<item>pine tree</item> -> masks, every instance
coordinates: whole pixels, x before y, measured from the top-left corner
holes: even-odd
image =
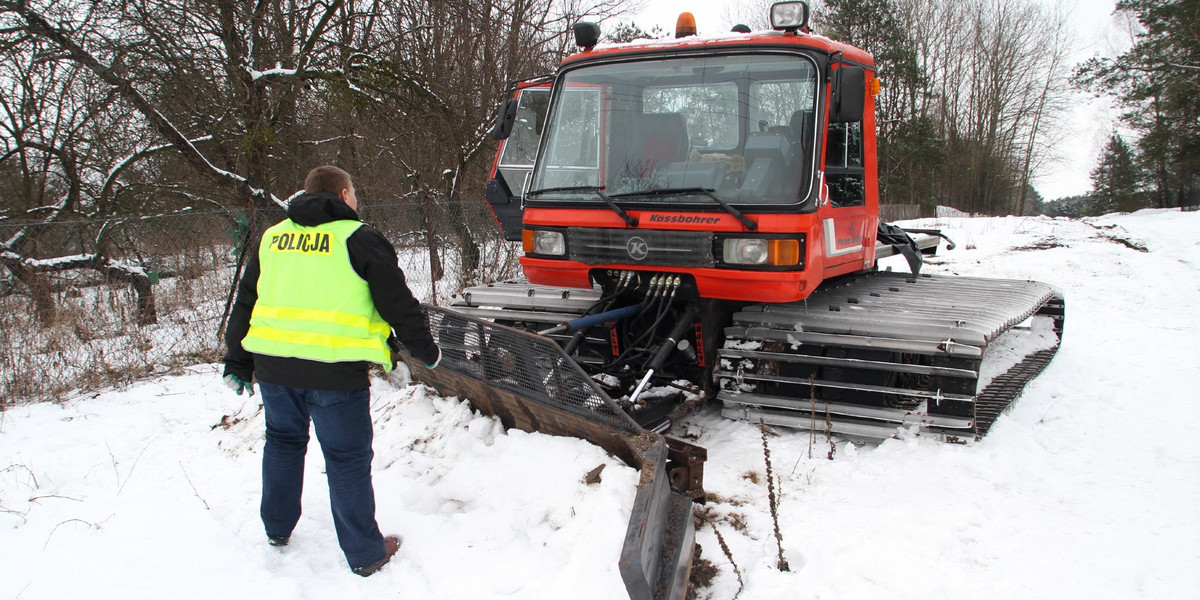
[[[1143,174],[1136,165],[1134,152],[1118,133],[1114,132],[1110,137],[1100,161],[1096,168],[1091,171],[1093,205],[1090,211],[1094,214],[1101,214],[1114,211],[1131,212],[1143,207],[1140,190]]]
[[[933,203],[933,183],[944,158],[942,144],[935,134],[936,128],[929,117],[919,113],[915,99],[927,94],[929,83],[921,72],[914,40],[897,15],[897,8],[893,0],[827,0],[817,18],[822,32],[832,38],[860,47],[873,55],[878,69],[877,75],[884,83],[883,93],[877,98],[879,177],[881,201],[887,203]],[[924,208],[932,211],[933,205]]]
[[[608,42],[615,43],[622,43],[640,39],[656,39],[665,37],[666,33],[660,27],[656,25],[649,31],[644,30],[634,23],[619,23],[612,32],[606,36]]]
[[[1091,59],[1080,68],[1075,79],[1082,86],[1118,98],[1126,110],[1121,120],[1139,133],[1139,161],[1147,173],[1157,205],[1164,207],[1196,202],[1200,193],[1200,37],[1197,33],[1197,25],[1200,21],[1200,0],[1121,0],[1117,5],[1118,11],[1126,11],[1137,18],[1141,28],[1131,49],[1116,59]]]

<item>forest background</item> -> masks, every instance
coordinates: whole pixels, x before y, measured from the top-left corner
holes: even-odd
[[[244,252],[256,233],[277,220],[308,168],[321,163],[341,164],[355,175],[364,218],[423,261],[402,266],[432,283],[417,294],[435,304],[469,285],[515,275],[518,249],[503,241],[481,197],[496,145],[488,134],[508,82],[552,71],[573,46],[569,27],[580,19],[602,23],[609,42],[671,34],[624,20],[641,6],[628,0],[178,0],[0,0],[0,343],[0,405],[27,399],[49,399],[220,357],[219,331]],[[1074,42],[1066,13],[1031,0],[826,0],[814,3],[814,30],[861,47],[874,54],[884,86],[878,100],[880,192],[884,204],[909,207],[913,218],[947,205],[975,215],[1076,215],[1198,204],[1200,175],[1200,0],[1123,0],[1116,5],[1135,24],[1131,48],[1119,57],[1070,63]],[[1115,131],[1092,177],[1093,193],[1046,203],[1031,183],[1065,135],[1064,117],[1080,92],[1111,95],[1123,110],[1122,129],[1133,141]],[[743,23],[765,28],[767,2],[746,0]]]

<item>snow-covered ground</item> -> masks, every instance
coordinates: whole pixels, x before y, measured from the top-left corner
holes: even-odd
[[[790,572],[779,572],[767,496],[761,434],[757,427],[701,413],[679,428],[709,450],[705,487],[713,496],[697,538],[719,573],[701,597],[733,598],[739,578],[718,544],[714,526],[726,543],[744,583],[740,598],[1200,598],[1200,350],[1200,213],[1147,210],[1081,222],[1040,218],[942,219],[909,223],[943,228],[960,245],[928,263],[929,272],[1039,279],[1064,291],[1068,310],[1062,348],[1053,362],[982,442],[963,447],[912,438],[856,447],[838,441],[831,461],[827,439],[784,430],[768,441],[780,495],[780,534]],[[349,573],[335,542],[319,450],[309,452],[304,515],[288,548],[268,547],[257,514],[262,422],[256,398],[236,397],[220,384],[217,365],[53,405],[22,405],[0,414],[0,598],[552,598],[611,599],[625,595],[616,564],[636,484],[636,473],[586,442],[503,430],[456,399],[441,398],[426,388],[377,380],[372,388],[376,429],[374,472],[380,527],[405,539],[394,563],[367,580]],[[600,484],[583,483],[586,472],[606,463]]]

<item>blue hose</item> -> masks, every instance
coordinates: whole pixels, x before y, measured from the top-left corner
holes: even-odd
[[[569,332],[577,331],[585,329],[601,323],[618,320],[635,315],[642,311],[643,304],[636,304],[588,316],[583,317],[569,321],[564,324]]]

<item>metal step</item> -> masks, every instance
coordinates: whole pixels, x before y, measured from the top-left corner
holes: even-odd
[[[875,443],[899,436],[901,427],[897,424],[839,419],[827,423],[821,418],[814,421],[812,417],[795,411],[743,406],[735,406],[731,407],[727,405],[722,411],[722,417],[754,423],[759,423],[834,435],[852,440]],[[944,430],[932,427],[921,427],[916,435],[948,442],[963,443],[974,439],[969,431]]]
[[[522,321],[557,325],[578,318],[581,314],[560,312],[521,310],[513,310],[495,307],[478,307],[462,306],[454,304],[452,309],[458,313],[493,321],[498,320],[512,322]]]
[[[596,303],[601,297],[600,288],[565,288],[535,285],[522,280],[509,281],[472,287],[466,290],[456,297],[452,304],[456,307],[502,307],[515,310],[525,310],[568,313],[577,316],[582,314]]]
[[[726,403],[727,410],[732,404],[755,407],[786,409],[801,416],[806,415],[815,416],[819,428],[823,427],[826,413],[840,417],[849,417],[899,425],[924,425],[952,429],[971,430],[975,424],[971,419],[932,415],[923,412],[901,409],[870,407],[852,404],[819,401],[815,402],[803,399],[747,393],[735,393],[722,391],[718,395],[718,399]]]
[[[901,396],[939,401],[944,400],[973,401],[973,397],[964,395],[898,387],[879,386],[849,381],[833,381],[790,377],[741,372],[735,374],[734,378],[736,382],[749,381],[757,381],[777,383],[783,383],[820,388],[872,392],[885,395]]]
[[[730,326],[725,329],[725,337],[736,339],[751,339],[779,341],[791,344],[824,345],[837,345],[862,349],[870,349],[933,355],[944,354],[969,358],[979,358],[983,355],[981,347],[962,344],[946,344],[942,341],[935,341],[882,337],[874,337],[774,329],[763,327]]]
[[[765,408],[726,404],[721,413],[723,417],[735,420],[779,426],[809,431],[824,432],[856,440],[875,442],[897,436],[899,425],[845,420],[835,420],[827,425],[823,419],[816,421],[810,416],[799,412],[788,410],[776,410]]]
[[[719,350],[718,355],[726,359],[745,358],[776,361],[780,362],[870,370],[886,371],[924,375],[931,375],[969,379],[978,379],[978,372],[974,370],[960,369],[885,361],[876,361],[851,358],[844,358],[777,352],[765,352],[726,348]],[[806,380],[796,380],[798,384]]]

